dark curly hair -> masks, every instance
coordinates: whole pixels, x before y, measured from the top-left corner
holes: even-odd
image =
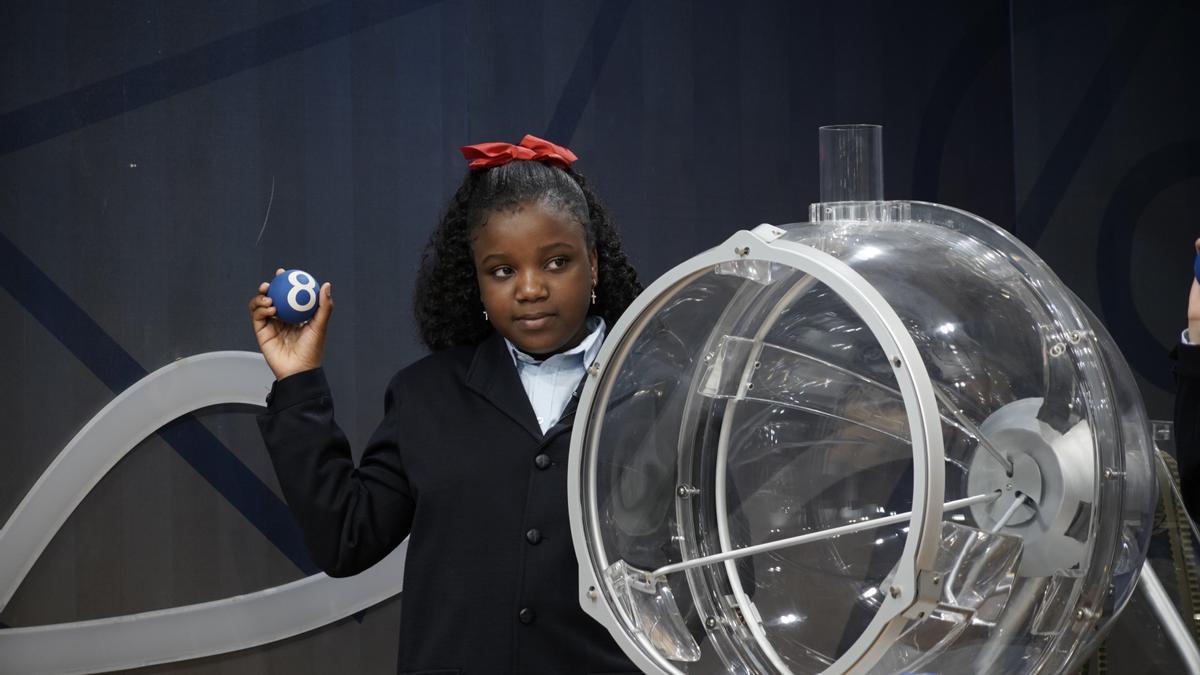
[[[452,199],[439,225],[430,237],[422,256],[415,289],[414,311],[421,340],[432,352],[458,345],[478,344],[495,329],[484,318],[471,246],[474,230],[485,222],[491,213],[514,209],[523,204],[536,203],[569,216],[584,227],[588,244],[596,246],[597,270],[596,302],[589,313],[602,317],[610,328],[642,289],[636,273],[622,249],[620,238],[610,222],[606,211],[581,174],[570,168],[559,169],[537,161],[516,160],[490,169],[468,171]]]

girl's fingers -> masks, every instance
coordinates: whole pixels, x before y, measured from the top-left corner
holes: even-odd
[[[258,288],[259,294],[264,294],[268,291],[269,287],[269,282],[262,282]]]
[[[328,323],[331,314],[333,310],[332,287],[331,282],[325,282],[320,289],[320,298],[317,311],[313,318],[313,327],[319,331],[324,331]]]
[[[282,274],[285,270],[282,268],[278,268],[275,272],[275,276],[278,276]]]

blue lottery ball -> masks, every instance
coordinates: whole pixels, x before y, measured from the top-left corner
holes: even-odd
[[[319,299],[319,283],[310,273],[296,269],[288,269],[271,281],[267,293],[276,308],[276,317],[286,323],[299,324],[311,319],[317,311]]]

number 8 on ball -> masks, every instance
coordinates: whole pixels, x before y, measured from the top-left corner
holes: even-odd
[[[284,322],[294,324],[302,323],[310,319],[316,312],[319,300],[319,283],[310,273],[296,269],[291,269],[279,274],[271,281],[267,293],[276,308],[276,317]]]

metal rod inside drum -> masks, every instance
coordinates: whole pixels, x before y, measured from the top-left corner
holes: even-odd
[[[912,511],[854,523],[742,548],[680,562],[661,567],[648,574],[649,578],[656,578],[679,571],[739,558],[871,529],[905,522],[911,518]],[[943,506],[943,511],[954,511],[977,504],[994,501],[1003,493],[999,489],[992,492],[947,502]]]

